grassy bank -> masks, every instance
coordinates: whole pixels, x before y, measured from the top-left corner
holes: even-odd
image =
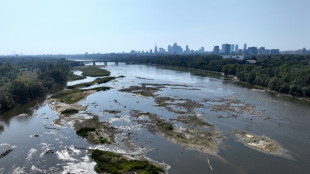
[[[89,95],[93,93],[93,91],[105,91],[110,89],[110,87],[96,87],[98,88],[94,88],[85,90],[75,89],[71,89],[60,91],[51,96],[51,98],[53,98],[65,103],[72,104],[86,98]]]
[[[79,66],[81,67],[76,67],[76,69],[82,71],[82,75],[85,76],[97,77],[102,76],[109,76],[110,74],[111,73],[107,70],[99,68],[101,67],[93,66]]]

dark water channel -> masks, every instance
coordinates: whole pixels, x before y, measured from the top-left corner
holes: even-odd
[[[187,72],[163,69],[151,66],[140,65],[108,64],[107,69],[111,72],[111,76],[118,76],[122,75],[126,77],[100,85],[94,85],[90,87],[105,86],[111,86],[111,90],[96,93],[89,96],[86,100],[80,102],[84,106],[88,106],[87,112],[98,115],[101,120],[109,122],[114,126],[125,133],[129,130],[135,132],[132,140],[136,146],[148,151],[147,157],[160,162],[165,162],[171,166],[169,173],[258,173],[309,173],[310,167],[310,102],[294,98],[249,88],[235,82],[211,77],[203,77],[192,75]],[[0,159],[0,173],[94,173],[93,169],[95,164],[90,158],[86,151],[74,148],[75,147],[98,148],[118,152],[127,151],[119,147],[100,145],[91,145],[76,135],[70,124],[62,127],[53,124],[53,120],[58,119],[58,114],[50,108],[47,101],[41,100],[32,103],[0,116],[0,154],[8,149],[14,149],[11,153]],[[219,147],[218,156],[213,156],[208,154],[186,149],[179,145],[171,142],[158,134],[153,134],[143,127],[133,123],[130,113],[133,109],[156,114],[167,120],[174,118],[178,115],[161,107],[156,107],[152,97],[144,97],[125,92],[118,91],[133,85],[139,85],[143,83],[185,85],[181,87],[172,87],[171,85],[161,89],[156,94],[160,96],[168,96],[194,100],[202,103],[203,107],[195,110],[196,114],[201,116],[206,121],[216,126],[225,137]],[[231,130],[241,130],[258,135],[266,135],[280,143],[294,159],[289,159],[278,156],[270,155],[251,149],[236,141],[236,137],[231,134]],[[245,114],[234,117],[222,118],[228,113],[211,111],[213,103],[205,101],[216,100],[234,98],[246,104],[253,105],[262,117],[257,117]],[[91,76],[83,80],[71,82],[68,85],[95,80]],[[106,110],[121,110],[117,116],[103,111]]]

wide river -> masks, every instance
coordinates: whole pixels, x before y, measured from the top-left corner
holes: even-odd
[[[109,63],[106,68],[111,72],[111,76],[126,76],[104,84],[91,86],[109,86],[113,89],[94,93],[88,96],[86,100],[80,102],[83,106],[87,106],[87,110],[75,115],[77,116],[89,113],[96,115],[103,121],[108,122],[122,132],[119,136],[126,135],[128,131],[132,131],[131,140],[139,150],[144,152],[146,157],[170,165],[169,173],[191,174],[206,173],[289,173],[310,173],[310,102],[290,97],[251,88],[236,82],[219,78],[197,76],[187,72],[178,71],[143,65],[130,65]],[[0,159],[0,173],[95,173],[94,164],[86,150],[74,148],[97,148],[121,153],[127,151],[126,147],[117,144],[107,145],[93,145],[88,143],[82,138],[77,136],[70,123],[63,126],[55,125],[54,120],[58,118],[58,113],[51,108],[47,99],[43,99],[21,107],[0,116],[0,154],[9,149],[14,149],[8,155]],[[151,133],[144,127],[132,121],[131,110],[137,110],[156,114],[168,121],[177,117],[178,113],[170,111],[163,107],[157,107],[153,97],[146,97],[131,93],[118,91],[131,86],[141,86],[141,83],[166,84],[154,94],[161,96],[193,100],[201,103],[202,107],[197,108],[192,112],[215,126],[224,137],[218,147],[217,156],[192,150],[170,141],[166,138],[157,133]],[[265,135],[278,142],[287,152],[290,158],[264,153],[244,145],[230,132],[234,130],[243,131],[256,135]],[[213,107],[231,99],[239,101],[246,106],[252,106],[255,110],[255,114],[249,114],[245,112],[235,113],[227,108],[221,112]],[[88,77],[83,80],[68,82],[68,85],[92,81],[94,77]],[[105,110],[118,110],[122,112],[116,114],[105,112]],[[75,70],[76,74],[82,73]]]

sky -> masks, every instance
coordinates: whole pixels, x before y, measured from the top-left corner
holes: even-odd
[[[0,0],[0,55],[22,54],[26,55],[33,54],[67,54],[94,53],[128,52],[132,50],[145,50],[154,49],[155,44],[166,49],[169,44],[177,43],[183,47],[188,44],[191,49],[199,49],[202,45],[207,51],[211,51],[215,45],[220,45],[224,43],[239,44],[239,48],[243,48],[244,42],[249,46],[276,48],[283,50],[292,50],[304,48],[310,49],[310,0],[72,0],[71,0]]]

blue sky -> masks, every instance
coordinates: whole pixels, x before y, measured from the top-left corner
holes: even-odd
[[[168,44],[176,42],[184,47],[187,43],[191,49],[197,49],[203,45],[207,51],[213,49],[213,45],[220,45],[224,43],[238,44],[241,48],[245,42],[249,46],[264,46],[268,48],[279,48],[283,50],[290,50],[304,48],[310,48],[310,0],[304,0],[177,0],[0,0],[0,55],[16,53],[31,54],[55,54],[59,53],[66,54],[90,52],[88,53],[98,52],[103,53],[129,51],[133,49],[138,50],[148,50],[156,45],[166,48]]]

